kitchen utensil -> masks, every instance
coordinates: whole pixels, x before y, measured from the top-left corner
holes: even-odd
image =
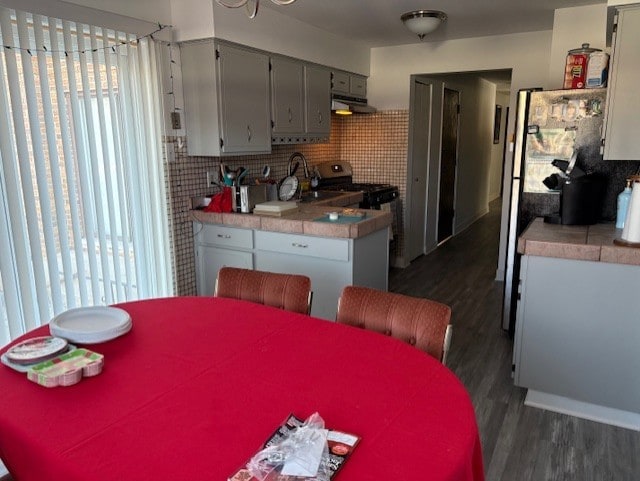
[[[243,167],[242,167],[238,170],[240,170],[240,174],[237,177],[236,181],[238,186],[241,184],[243,178],[248,174],[248,170]]]
[[[268,165],[266,165],[263,167],[262,174],[264,178],[264,179],[268,179],[268,178],[270,174],[270,166]]]
[[[229,169],[227,165],[221,164],[221,167],[223,175],[225,185],[230,186],[232,186],[236,177],[236,172]]]

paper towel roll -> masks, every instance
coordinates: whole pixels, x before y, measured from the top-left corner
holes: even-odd
[[[636,180],[633,184],[632,192],[626,219],[622,234],[622,239],[628,242],[640,242],[640,184]]]

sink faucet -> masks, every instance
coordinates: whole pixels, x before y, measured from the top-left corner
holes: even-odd
[[[290,176],[291,174],[291,170],[293,161],[297,158],[301,158],[303,165],[304,176],[306,180],[310,177],[309,170],[306,158],[305,157],[302,153],[298,152],[295,152],[291,154],[291,155],[288,162],[288,172]]]

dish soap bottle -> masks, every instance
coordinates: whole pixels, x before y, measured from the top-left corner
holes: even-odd
[[[632,180],[627,178],[625,189],[618,195],[617,202],[616,228],[623,229],[627,215],[631,195],[632,191],[631,184]]]

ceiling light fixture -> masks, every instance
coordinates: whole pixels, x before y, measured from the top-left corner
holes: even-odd
[[[253,18],[257,15],[260,0],[214,0],[220,5],[229,8],[239,8],[245,6],[247,15],[249,18]],[[293,3],[297,0],[271,0],[274,4],[279,5],[288,5]]]
[[[401,19],[405,26],[412,32],[418,35],[421,41],[422,41],[425,36],[438,28],[440,24],[447,19],[447,15],[443,11],[429,10],[415,10],[417,11],[408,12],[402,15]]]

